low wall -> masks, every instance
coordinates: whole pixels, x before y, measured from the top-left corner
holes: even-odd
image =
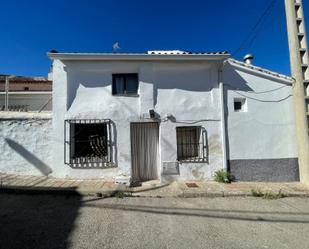
[[[282,158],[280,159],[252,159],[234,160],[230,160],[229,163],[230,172],[233,177],[235,177],[235,180],[242,181],[253,181],[276,182],[282,182],[299,181],[299,177],[298,158]]]
[[[0,147],[1,151],[0,162],[0,172],[12,173],[30,175],[48,175],[52,173],[52,170],[50,166],[52,159],[51,143],[52,129],[52,123],[50,118],[46,118],[46,116],[42,115],[43,118],[37,118],[41,115],[37,115],[38,117],[34,118],[20,117],[0,118]]]
[[[51,101],[52,93],[50,92],[10,92],[9,95],[9,103],[8,107],[10,111],[38,111],[42,109],[42,111],[51,111],[52,109],[52,99]],[[4,110],[5,106],[5,94],[4,92],[0,92],[0,110]]]

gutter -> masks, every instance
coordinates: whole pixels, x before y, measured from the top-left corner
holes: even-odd
[[[50,59],[69,60],[101,60],[116,61],[120,60],[129,61],[167,61],[171,60],[184,61],[190,61],[217,60],[225,60],[231,56],[228,54],[207,54],[199,55],[201,54],[170,55],[163,55],[141,54],[122,54],[100,53],[47,53],[47,55]]]
[[[294,81],[291,77],[285,75],[274,72],[260,67],[255,66],[251,64],[246,64],[242,62],[230,58],[225,61],[226,62],[235,67],[238,69],[242,70],[255,74],[259,74],[264,76],[265,77],[279,81],[277,80],[279,80],[283,83],[292,85]]]

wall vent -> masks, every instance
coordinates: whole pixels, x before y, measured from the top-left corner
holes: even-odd
[[[162,164],[163,168],[162,175],[179,175],[179,163],[177,162],[163,162]]]

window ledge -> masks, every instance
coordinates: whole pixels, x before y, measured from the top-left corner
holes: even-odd
[[[205,159],[200,159],[202,160],[178,160],[176,161],[180,164],[187,163],[207,163],[209,162]]]
[[[139,97],[139,94],[112,94],[112,96],[117,97]]]

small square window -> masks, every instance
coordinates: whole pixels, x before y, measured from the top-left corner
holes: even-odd
[[[247,111],[246,100],[245,98],[235,98],[234,101],[234,111],[237,112],[245,112]]]
[[[29,87],[24,87],[24,89],[25,91],[29,91]]]
[[[138,74],[134,73],[132,74],[113,74],[112,90],[112,94],[115,95],[137,95],[138,87]]]

